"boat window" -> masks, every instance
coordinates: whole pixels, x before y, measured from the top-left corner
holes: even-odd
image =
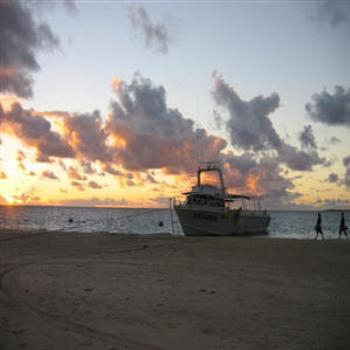
[[[214,207],[224,207],[224,200],[220,198],[210,198],[208,202],[208,205]]]

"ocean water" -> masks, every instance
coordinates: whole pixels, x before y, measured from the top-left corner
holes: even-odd
[[[31,231],[36,230],[93,233],[91,232],[108,233],[153,234],[168,233],[178,235],[183,235],[182,228],[174,211],[172,220],[170,209],[146,209],[108,208],[92,208],[37,206],[0,206],[0,230],[4,228]],[[314,227],[317,219],[317,212],[307,211],[270,211],[271,221],[266,238],[284,238],[311,239],[315,237]],[[337,238],[340,220],[340,211],[327,211],[322,213],[322,221],[325,238]],[[346,223],[350,227],[350,212],[346,211],[345,216]]]

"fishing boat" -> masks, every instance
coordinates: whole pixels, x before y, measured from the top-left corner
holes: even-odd
[[[183,193],[186,197],[185,203],[174,201],[174,209],[177,214],[185,236],[193,236],[214,235],[221,236],[251,234],[261,234],[266,233],[270,221],[270,217],[266,210],[261,210],[261,197],[235,194],[228,194],[225,187],[222,170],[219,163],[215,162],[208,162],[203,166],[199,167],[197,173],[197,183],[190,192]],[[202,183],[202,175],[209,172],[214,173],[219,177],[220,186]]]

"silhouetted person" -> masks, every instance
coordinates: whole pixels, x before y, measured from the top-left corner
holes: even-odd
[[[346,239],[348,239],[347,230],[347,226],[345,225],[345,221],[344,212],[341,212],[341,217],[339,231],[339,235],[338,239],[342,238],[341,237],[341,235],[343,232],[346,237]]]
[[[322,229],[322,222],[321,215],[319,212],[318,215],[317,221],[315,227],[316,235],[315,240],[317,240],[319,232],[321,234],[323,241],[324,239],[324,235]]]

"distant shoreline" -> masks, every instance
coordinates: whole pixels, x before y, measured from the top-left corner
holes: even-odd
[[[41,205],[11,204],[12,205],[6,204],[0,204],[0,207],[13,208],[19,207],[20,208],[24,207],[43,208],[47,207],[52,208],[66,208],[89,209],[111,209],[132,210],[169,210],[171,207],[125,207],[103,206],[79,206],[67,205],[69,206],[61,205]],[[344,209],[319,209],[267,209],[268,211],[275,212],[317,212],[342,212],[342,211],[346,212],[350,212],[350,208]]]

